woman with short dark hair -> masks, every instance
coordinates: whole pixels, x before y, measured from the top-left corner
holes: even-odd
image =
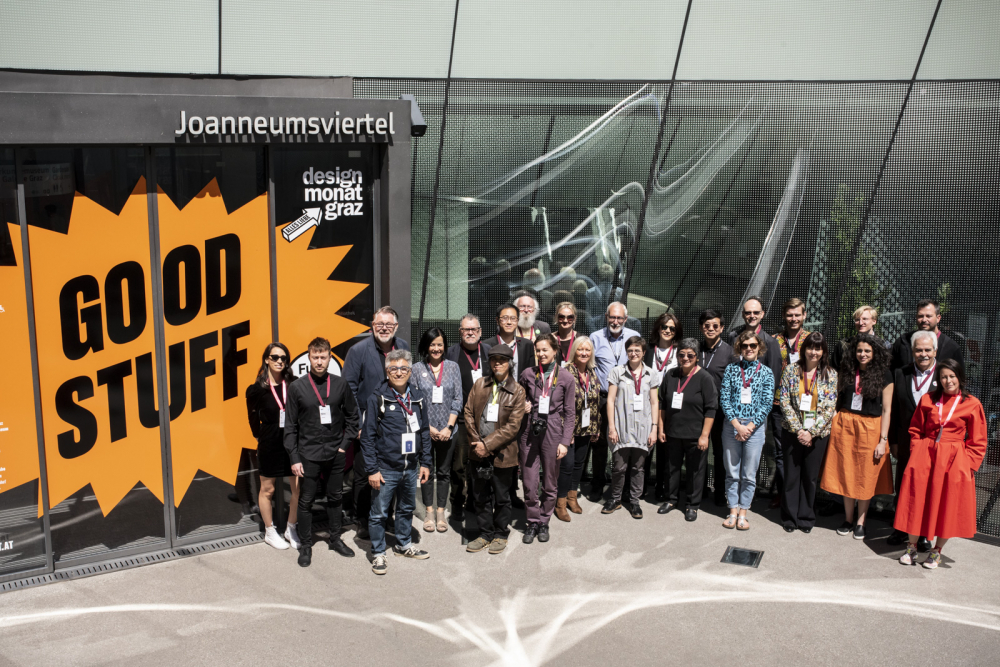
[[[432,327],[423,334],[418,346],[418,354],[423,360],[413,366],[411,377],[425,397],[431,398],[427,410],[431,443],[432,463],[428,480],[421,485],[421,498],[426,509],[423,527],[426,532],[446,532],[448,528],[446,517],[446,508],[450,487],[450,479],[455,446],[454,429],[463,408],[463,392],[461,371],[457,363],[444,358],[448,348],[446,335],[440,328]]]
[[[904,471],[894,527],[908,534],[908,547],[899,560],[904,564],[915,564],[919,535],[937,536],[936,544],[922,564],[924,568],[935,569],[941,562],[941,549],[951,537],[973,538],[977,530],[977,505],[975,475],[982,463],[987,449],[987,426],[983,408],[980,401],[966,392],[963,366],[953,359],[944,359],[937,363],[936,377],[939,388],[922,396],[910,425],[911,447],[909,460]]]

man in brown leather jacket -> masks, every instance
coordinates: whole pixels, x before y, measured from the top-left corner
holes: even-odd
[[[469,393],[464,412],[464,418],[468,436],[472,491],[480,536],[467,545],[467,552],[479,552],[488,547],[490,554],[500,554],[506,547],[512,508],[510,494],[511,482],[518,463],[518,437],[525,410],[525,393],[511,373],[513,352],[506,344],[489,348],[489,359],[492,375],[478,379]]]

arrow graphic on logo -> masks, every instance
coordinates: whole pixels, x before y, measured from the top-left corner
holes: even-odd
[[[322,213],[320,208],[308,208],[303,210],[303,215],[287,225],[282,230],[282,236],[289,242],[293,241],[311,227],[318,226]]]

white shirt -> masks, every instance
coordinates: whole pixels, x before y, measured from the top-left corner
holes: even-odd
[[[915,404],[919,405],[921,399],[931,388],[933,381],[927,377],[933,374],[936,367],[936,362],[926,371],[922,372],[914,365],[914,374],[910,388]],[[923,384],[918,391],[917,386]]]

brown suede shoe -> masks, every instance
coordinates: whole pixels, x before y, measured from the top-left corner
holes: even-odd
[[[436,528],[438,532],[448,532],[448,525],[445,514],[446,511],[445,508],[437,508],[437,517]]]
[[[578,497],[578,491],[569,491],[567,497],[567,507],[570,512],[578,514],[582,514],[582,508],[579,504],[577,499]]]
[[[570,523],[571,519],[569,512],[567,510],[567,498],[563,497],[557,499],[557,503],[554,514],[559,520]]]

